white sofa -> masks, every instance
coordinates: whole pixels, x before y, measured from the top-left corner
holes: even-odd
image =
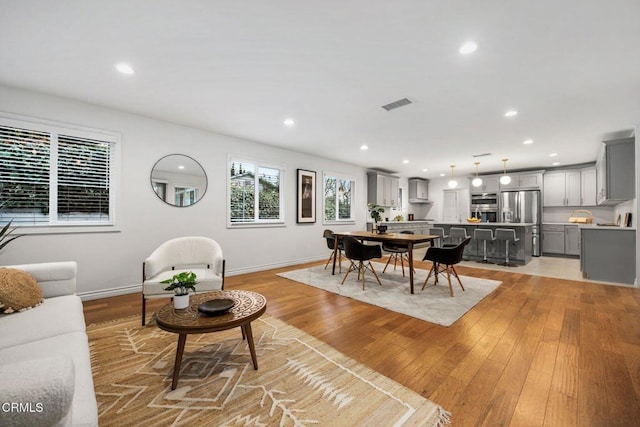
[[[74,261],[6,266],[23,270],[31,274],[41,286],[45,300],[40,306],[21,312],[0,315],[0,426],[22,425],[27,426],[98,426],[98,414],[90,361],[90,355],[81,300],[75,293],[77,265]]]

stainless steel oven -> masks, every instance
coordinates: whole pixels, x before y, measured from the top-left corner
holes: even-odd
[[[477,210],[481,210],[485,209],[498,211],[498,193],[479,193],[477,194],[471,194],[471,211],[474,212]]]
[[[481,209],[471,210],[471,217],[479,218],[483,222],[491,222],[495,223],[498,219],[498,211],[490,209],[485,208]]]

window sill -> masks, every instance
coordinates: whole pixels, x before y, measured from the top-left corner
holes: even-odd
[[[232,229],[253,228],[271,228],[286,227],[286,224],[283,222],[276,223],[235,223],[227,224],[227,229]]]
[[[13,234],[32,235],[64,234],[76,234],[111,233],[117,233],[121,232],[121,228],[113,225],[95,225],[91,226],[85,225],[65,225],[61,226],[18,226]]]

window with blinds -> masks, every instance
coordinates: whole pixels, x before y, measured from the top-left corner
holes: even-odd
[[[335,174],[325,173],[323,177],[323,201],[324,215],[323,220],[325,223],[346,222],[354,222],[353,201],[353,197],[355,186],[355,179],[348,177],[342,177]]]
[[[40,225],[113,224],[113,199],[112,172],[115,137],[97,134],[92,136],[90,132],[28,122],[21,123],[15,120],[0,118],[0,224],[5,224],[12,220],[14,225],[27,226]]]
[[[229,163],[229,171],[228,192],[229,196],[228,213],[229,223],[233,225],[244,224],[259,224],[280,223],[284,222],[284,204],[282,194],[282,186],[284,170],[278,167],[257,164],[232,158]]]

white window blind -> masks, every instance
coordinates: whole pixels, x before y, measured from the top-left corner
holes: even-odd
[[[12,219],[15,225],[72,225],[113,224],[113,196],[112,174],[115,136],[92,135],[86,131],[24,122],[24,126],[16,125],[16,121],[0,119],[0,223],[5,224]]]
[[[284,222],[284,201],[282,195],[282,185],[284,172],[282,168],[257,164],[253,162],[231,159],[229,163],[229,179],[228,183],[229,203],[228,207],[230,224],[257,224],[280,223]]]

